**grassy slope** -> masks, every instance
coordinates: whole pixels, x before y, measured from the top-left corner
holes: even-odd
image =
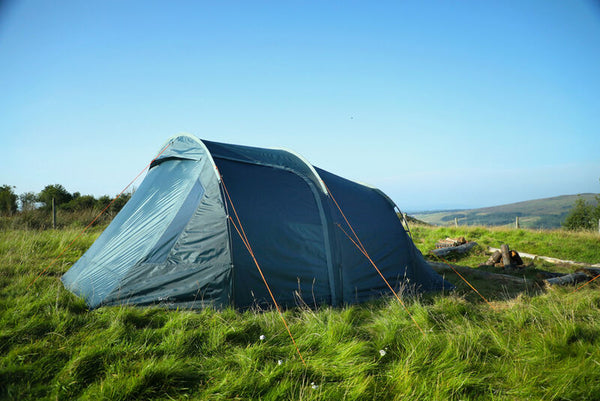
[[[433,227],[413,225],[411,229],[415,243],[423,254],[427,254],[430,250],[435,248],[435,242],[446,237],[454,238],[462,236],[471,241],[475,241],[483,248],[491,247],[498,248],[504,243],[509,245],[513,249],[522,252],[593,264],[600,263],[600,234],[593,232],[570,232],[562,230],[530,230],[524,229],[518,230],[500,227],[494,228],[465,226],[453,227]],[[488,258],[486,257],[478,263],[483,263]],[[478,264],[467,264],[474,267]]]
[[[459,294],[436,294],[407,302],[411,314],[426,334],[422,334],[398,302],[388,299],[369,304],[341,309],[323,308],[316,311],[297,309],[284,313],[308,366],[303,367],[276,313],[240,313],[233,311],[169,311],[153,308],[111,307],[88,312],[82,302],[62,287],[58,278],[94,240],[100,231],[86,233],[47,273],[28,289],[35,276],[77,235],[77,231],[0,231],[0,398],[15,399],[216,399],[345,399],[349,400],[376,399],[439,400],[596,399],[600,391],[600,294],[593,284],[575,293],[565,288],[546,293],[502,297],[502,291],[497,288],[493,311],[485,302],[469,302]],[[573,242],[588,241],[599,250],[597,240],[568,233],[542,233],[476,229],[462,232],[417,227],[413,230],[416,243],[425,251],[440,236],[462,234],[484,243],[509,242],[515,248],[561,257],[578,252],[569,250]],[[569,239],[566,246],[539,248],[537,234],[543,243],[553,243],[555,238]],[[575,259],[596,258],[594,254],[568,256]]]
[[[415,218],[429,223],[443,226],[453,224],[456,216],[460,224],[479,225],[507,225],[514,224],[516,216],[520,216],[520,223],[523,228],[558,228],[573,206],[578,195],[566,195],[556,197],[533,200],[498,206],[466,210],[458,211],[446,211],[414,214]],[[595,202],[595,194],[581,194],[582,198],[589,202]]]

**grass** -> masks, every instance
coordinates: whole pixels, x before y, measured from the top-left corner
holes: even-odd
[[[58,278],[91,245],[102,229],[94,227],[83,235],[43,276],[30,286],[35,277],[80,233],[76,228],[53,231],[4,230],[0,234],[0,398],[20,400],[34,399],[131,400],[138,399],[255,400],[371,400],[375,399],[398,400],[593,400],[600,395],[600,292],[595,284],[573,293],[571,287],[536,293],[525,291],[508,295],[501,289],[487,289],[495,294],[494,309],[485,303],[469,299],[465,289],[407,299],[407,307],[426,335],[422,334],[402,307],[392,298],[344,308],[290,309],[284,313],[307,364],[303,366],[276,311],[241,313],[233,310],[171,311],[155,308],[111,307],[88,311],[84,303],[63,288]],[[598,239],[588,234],[527,231],[523,233],[479,228],[448,229],[413,227],[414,240],[422,250],[428,250],[437,238],[460,235],[494,246],[506,241],[515,249],[558,257],[597,262]],[[579,241],[596,250],[578,254]],[[476,254],[462,260],[473,264],[485,254]],[[550,244],[561,239],[563,247]]]
[[[596,232],[577,232],[561,230],[542,230],[514,229],[499,227],[464,226],[454,227],[437,227],[413,225],[411,230],[415,244],[424,255],[435,248],[435,243],[439,240],[448,237],[454,238],[462,236],[471,241],[477,242],[480,246],[480,252],[472,253],[481,264],[488,258],[482,256],[488,246],[498,248],[503,244],[508,244],[513,249],[522,252],[593,264],[600,263],[600,235]],[[476,260],[467,261],[467,265],[477,266]]]

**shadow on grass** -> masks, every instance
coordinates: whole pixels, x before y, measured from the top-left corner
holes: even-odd
[[[544,283],[540,277],[546,272],[533,267],[506,270],[493,267],[484,267],[472,268],[459,263],[467,257],[451,257],[442,263],[462,267],[458,274],[451,269],[440,274],[456,287],[452,292],[470,302],[477,303],[499,301],[507,301],[516,298],[521,294],[531,296],[540,295],[546,291]],[[429,262],[441,263],[433,258],[428,258]],[[487,275],[481,272],[492,273]],[[427,295],[423,299],[428,300]]]

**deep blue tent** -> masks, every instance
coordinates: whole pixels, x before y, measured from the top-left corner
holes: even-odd
[[[159,304],[169,307],[200,308],[204,306],[244,308],[271,303],[265,284],[241,236],[245,235],[277,302],[289,306],[297,304],[299,296],[308,304],[327,304],[336,305],[358,303],[390,292],[387,285],[358,246],[362,245],[381,273],[395,289],[408,284],[420,292],[453,287],[430,268],[414,245],[397,213],[396,205],[380,190],[350,181],[313,166],[300,156],[288,150],[258,148],[200,140],[190,135],[180,135],[169,139],[162,152],[153,161],[145,178],[130,200],[90,248],[61,279],[67,288],[85,299],[89,307],[122,304],[148,305]]]

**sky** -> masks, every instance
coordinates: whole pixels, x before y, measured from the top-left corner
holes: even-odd
[[[207,140],[261,147],[286,147],[299,153],[315,165],[343,177],[379,187],[405,211],[484,207],[553,196],[600,191],[600,2],[590,0],[422,1],[84,1],[0,0],[0,184],[13,185],[16,193],[41,191],[46,185],[60,184],[73,193],[115,196],[149,163],[170,136],[185,132]]]

